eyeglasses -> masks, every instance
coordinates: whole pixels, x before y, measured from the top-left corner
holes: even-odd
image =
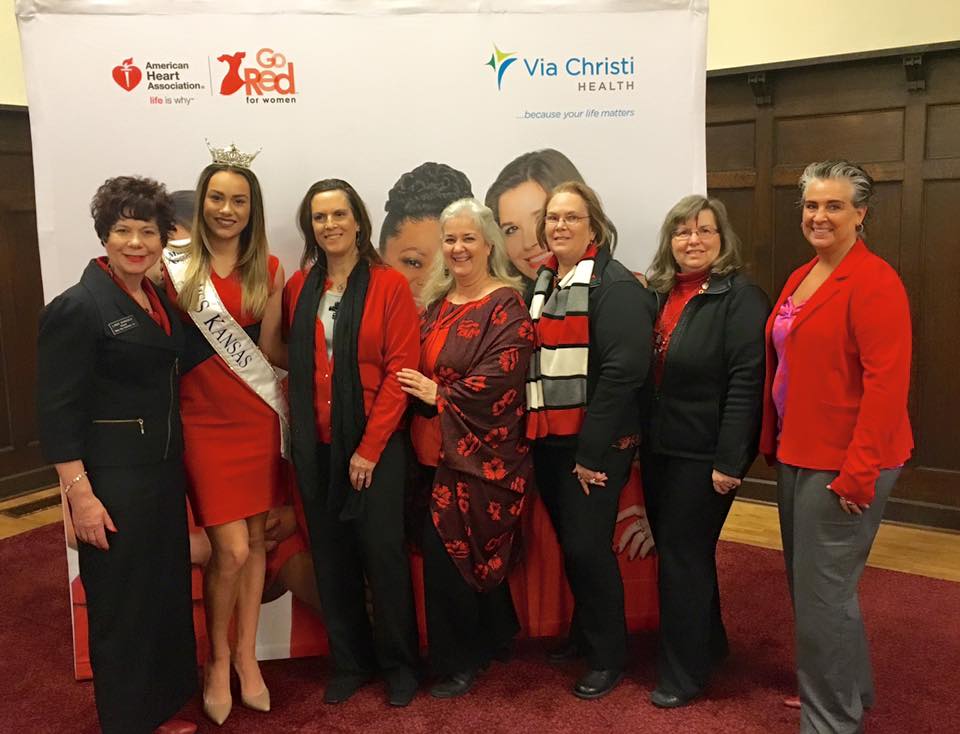
[[[683,242],[689,241],[694,233],[696,233],[700,239],[711,237],[717,235],[719,231],[716,227],[708,226],[701,226],[695,230],[691,230],[687,228],[679,229],[673,232],[673,238]]]
[[[574,213],[561,214],[551,213],[547,213],[544,218],[546,224],[554,226],[559,225],[561,221],[565,222],[568,226],[575,226],[582,222],[587,221],[590,219],[589,215],[582,215]]]

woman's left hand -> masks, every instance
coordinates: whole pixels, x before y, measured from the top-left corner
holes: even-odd
[[[724,495],[733,489],[738,488],[742,482],[741,478],[732,477],[714,469],[712,472],[712,481],[715,491],[720,494]]]
[[[589,496],[590,492],[590,486],[595,486],[604,487],[608,476],[602,472],[596,472],[580,465],[576,464],[572,472],[577,476],[583,491],[585,495]]]
[[[350,483],[357,492],[370,487],[372,480],[372,476],[376,463],[368,461],[355,452],[350,459],[349,468],[349,473]]]
[[[435,406],[437,401],[437,383],[423,375],[423,374],[416,370],[405,368],[396,373],[397,380],[400,384],[403,391],[419,399],[428,405]]]
[[[613,547],[614,551],[619,554],[629,547],[628,556],[629,560],[633,560],[638,557],[642,559],[646,557],[654,547],[654,541],[644,506],[634,504],[623,509],[618,513],[616,521],[618,523],[631,517],[637,517],[635,521],[629,523],[623,531],[618,542]]]
[[[869,508],[870,504],[860,504],[838,495],[839,505],[844,512],[848,514],[862,515],[864,510]],[[827,489],[834,492],[833,487],[828,484]]]

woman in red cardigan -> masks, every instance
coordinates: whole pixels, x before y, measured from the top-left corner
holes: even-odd
[[[325,703],[342,703],[379,671],[386,680],[390,705],[406,706],[417,690],[418,641],[403,521],[406,451],[400,428],[408,401],[395,376],[403,368],[415,368],[419,360],[419,320],[407,279],[382,264],[371,241],[371,223],[362,200],[350,184],[337,178],[313,183],[302,200],[298,220],[305,242],[300,270],[291,277],[284,294],[289,351],[292,456],[305,513],[335,674],[325,689]],[[373,596],[373,629],[368,621],[365,596],[365,577]]]
[[[889,494],[914,445],[907,410],[911,352],[911,324],[906,292],[895,270],[867,248],[860,236],[874,182],[862,168],[845,160],[809,164],[800,179],[803,233],[814,249],[816,257],[790,275],[766,327],[767,361],[761,452],[778,463],[778,499],[783,546],[796,623],[796,655],[801,708],[801,731],[837,734],[862,731],[863,710],[873,705],[874,695],[866,637],[859,610],[857,586]]]

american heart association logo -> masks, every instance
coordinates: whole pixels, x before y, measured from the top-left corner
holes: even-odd
[[[138,85],[142,78],[142,73],[140,69],[133,64],[133,58],[128,58],[119,65],[113,68],[112,75],[115,82],[122,88],[128,92],[132,90]]]

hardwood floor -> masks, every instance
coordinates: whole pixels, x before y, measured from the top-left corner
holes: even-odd
[[[881,525],[867,565],[907,573],[960,582],[960,533],[889,523],[885,522]],[[756,501],[739,499],[734,502],[733,507],[721,535],[723,540],[782,550],[777,512],[774,505]]]
[[[960,533],[955,533],[884,522],[881,527],[868,562],[872,566],[952,581],[960,582]],[[781,550],[777,512],[773,505],[749,500],[737,499],[734,504],[721,536],[723,540]],[[58,488],[53,487],[31,494],[0,502],[0,540],[61,520],[61,507],[57,500]]]

